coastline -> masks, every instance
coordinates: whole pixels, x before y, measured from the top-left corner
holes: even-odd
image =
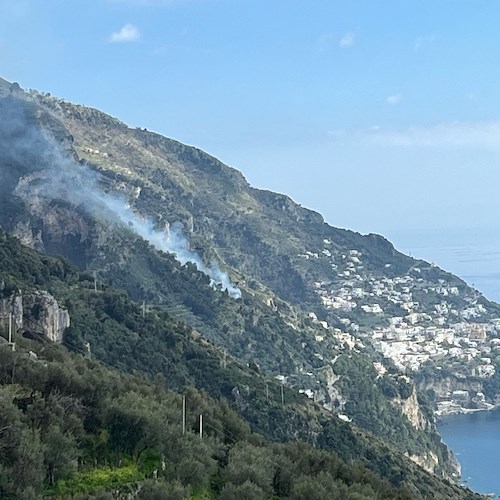
[[[452,453],[453,457],[460,465],[461,472],[460,477],[455,479],[456,483],[477,492],[485,499],[490,498],[500,499],[500,482],[497,469],[500,434],[498,423],[499,423],[500,412],[493,413],[490,411],[500,408],[499,404],[492,405],[487,408],[470,409],[461,407],[459,411],[440,416],[437,424],[439,433],[444,443]],[[463,413],[463,418],[453,417]],[[478,413],[477,418],[471,415]]]
[[[434,411],[434,415],[437,420],[441,421],[448,416],[456,415],[461,414],[469,414],[481,412],[488,412],[500,408],[500,403],[493,404],[489,403],[482,403],[486,406],[482,408],[466,408],[459,405],[452,405],[448,408]]]

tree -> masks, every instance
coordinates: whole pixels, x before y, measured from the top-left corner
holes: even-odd
[[[334,481],[330,474],[326,472],[321,472],[315,476],[302,475],[293,483],[290,495],[290,499],[295,500],[323,500],[327,498],[330,500],[344,500],[349,498],[347,494],[348,489],[344,484]]]
[[[271,494],[273,489],[272,485],[275,472],[275,466],[272,460],[272,456],[269,449],[258,447],[242,442],[230,449],[228,463],[223,472],[223,476],[226,482],[232,483],[236,485],[241,485],[248,481],[256,485],[260,488],[267,494]]]
[[[211,456],[214,454],[213,443],[211,439],[206,439],[202,440],[197,436],[193,434],[188,434],[181,436],[175,433],[167,442],[163,443],[164,447],[163,451],[167,460],[172,466],[169,477],[179,479],[183,485],[190,485],[195,488],[203,487],[209,484],[210,477],[214,475],[217,471],[217,461]]]
[[[161,481],[148,480],[143,483],[137,496],[138,500],[183,500],[191,498],[190,492],[190,488],[184,486],[178,481],[173,481],[169,482]]]
[[[263,500],[269,497],[260,487],[251,481],[248,480],[238,486],[232,483],[227,483],[223,488],[220,495],[220,500]]]
[[[52,425],[49,429],[45,437],[44,455],[44,459],[47,472],[47,478],[50,485],[54,485],[57,480],[69,474],[73,467],[73,462],[77,459],[76,444],[72,438],[63,433],[58,425]]]

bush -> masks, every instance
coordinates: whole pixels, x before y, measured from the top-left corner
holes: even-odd
[[[190,488],[183,486],[180,482],[176,481],[167,482],[163,481],[147,480],[141,486],[138,496],[137,495],[138,500],[182,500],[190,498]]]
[[[77,473],[71,478],[58,481],[54,487],[50,489],[50,493],[63,495],[81,493],[93,493],[100,490],[117,489],[144,479],[143,475],[139,470],[136,464],[118,468],[100,468],[88,471]]]
[[[223,488],[220,495],[220,500],[263,500],[269,498],[260,487],[251,481],[248,480],[243,483],[244,484],[236,485],[232,483],[227,483]]]

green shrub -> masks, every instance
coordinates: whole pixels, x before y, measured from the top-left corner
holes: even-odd
[[[144,479],[144,475],[139,469],[137,465],[127,465],[127,466],[116,468],[100,468],[88,471],[76,473],[73,477],[58,481],[54,487],[50,489],[49,494],[58,494],[63,495],[81,493],[93,493],[100,490],[117,489],[127,485]]]

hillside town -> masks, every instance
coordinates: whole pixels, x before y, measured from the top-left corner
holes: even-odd
[[[403,372],[417,373],[427,369],[436,372],[443,371],[460,380],[478,380],[477,390],[461,388],[438,392],[436,404],[438,414],[457,412],[469,408],[489,409],[492,405],[486,402],[481,390],[481,382],[492,377],[495,373],[494,359],[500,352],[500,318],[495,316],[497,311],[489,310],[481,295],[458,280],[449,280],[434,277],[435,266],[424,262],[412,267],[404,274],[391,277],[377,275],[366,270],[363,260],[363,254],[358,250],[351,250],[347,253],[336,252],[330,240],[323,240],[324,248],[318,252],[309,251],[298,256],[302,259],[327,260],[337,279],[313,281],[313,287],[320,300],[328,321],[321,321],[324,327],[330,329],[339,342],[354,350],[360,341],[371,344],[376,350]],[[340,328],[329,327],[336,318],[340,324]],[[310,313],[312,319],[317,320],[316,314]]]

